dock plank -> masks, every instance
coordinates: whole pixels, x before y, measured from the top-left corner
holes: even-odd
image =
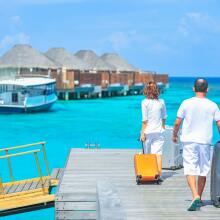
[[[87,201],[69,201],[71,202],[67,201],[69,202],[61,202],[57,203],[56,208],[56,210],[74,211],[78,211],[82,210],[87,211],[91,210],[95,211],[97,208],[97,206],[96,201],[89,202]]]
[[[89,211],[80,212],[78,211],[56,211],[56,220],[64,220],[62,219],[69,220],[96,220],[97,218],[97,214],[94,210],[93,212]]]
[[[113,184],[116,189],[121,202],[121,205],[125,212],[128,220],[140,220],[144,219],[149,220],[192,220],[196,219],[205,220],[219,220],[220,210],[211,205],[210,196],[210,177],[208,177],[206,187],[203,198],[206,204],[200,212],[187,212],[186,210],[191,201],[191,193],[188,187],[182,170],[171,171],[167,170],[163,170],[163,176],[165,180],[161,185],[154,184],[136,185],[134,170],[133,158],[134,154],[139,152],[138,150],[116,149],[76,149],[72,148],[70,152],[57,192],[55,205],[61,206],[64,201],[72,203],[81,201],[85,203],[91,200],[97,203],[97,182],[101,180],[106,181]],[[87,212],[70,210],[72,205],[67,205],[68,210],[61,210],[57,212],[56,219],[73,219],[78,215],[78,219],[87,219],[87,216],[94,215],[97,219],[99,211],[91,213]],[[71,214],[74,214],[74,218],[71,218]]]

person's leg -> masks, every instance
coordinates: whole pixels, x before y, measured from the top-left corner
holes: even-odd
[[[196,184],[197,186],[196,181],[196,176],[190,175],[188,175],[186,176],[188,185],[189,186],[192,193],[193,200],[197,198],[201,198],[200,197],[197,191]]]
[[[196,186],[197,186],[196,176],[198,176],[200,172],[199,171],[199,157],[198,153],[197,144],[195,143],[183,143],[183,158],[184,174],[186,177],[188,185],[192,193],[192,196],[193,200],[196,198],[200,197],[199,196]]]
[[[157,160],[158,169],[160,177],[162,174],[162,155],[156,154]]]
[[[157,160],[158,170],[160,177],[162,174],[162,149],[164,142],[164,135],[160,133],[155,133],[152,135],[151,152],[151,153],[156,154]]]
[[[203,191],[205,186],[206,180],[206,176],[199,176],[198,179],[198,193],[201,199]]]
[[[208,174],[210,170],[211,165],[210,156],[210,145],[199,144],[199,155],[200,163],[199,161],[200,170],[200,174],[198,178],[198,195],[199,193],[201,199],[202,195],[202,194],[204,190],[206,182],[206,177]]]
[[[151,141],[152,137],[151,139],[151,134],[145,134],[145,141],[141,144],[143,144],[144,152],[144,154],[150,154],[151,152],[151,145],[152,139]]]

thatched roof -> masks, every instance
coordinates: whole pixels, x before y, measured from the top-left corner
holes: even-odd
[[[127,62],[127,61],[122,58],[116,53],[106,53],[101,56],[101,59],[107,63],[111,64],[113,66],[119,71],[137,71],[138,69],[132,65]]]
[[[115,70],[115,67],[108,63],[107,63],[98,57],[93,51],[89,50],[81,50],[75,53],[76,58],[77,57],[87,64],[91,70]]]
[[[67,68],[68,69],[86,70],[89,68],[88,65],[87,65],[74,55],[69,52],[64,48],[50,48],[45,54],[46,56],[55,62],[58,66]]]
[[[45,69],[52,68],[57,68],[55,64],[43,54],[38,51],[30,46],[31,45],[18,44],[20,45],[16,45],[12,48],[0,58],[0,67],[4,68],[8,67],[15,68],[41,68]]]

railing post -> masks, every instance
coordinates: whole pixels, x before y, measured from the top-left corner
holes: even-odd
[[[7,158],[8,166],[10,174],[11,181],[15,181],[14,180],[12,169],[10,158],[9,157]],[[5,150],[6,155],[10,154],[8,152],[8,150]]]
[[[48,176],[50,176],[49,167],[47,159],[45,147],[45,143],[42,143],[42,147],[44,159],[45,163],[46,169]]]
[[[44,185],[43,181],[42,174],[39,162],[37,152],[34,152],[34,156],[36,161],[38,172],[40,179],[43,191],[44,193]]]
[[[0,194],[4,194],[4,189],[1,176],[0,177]]]

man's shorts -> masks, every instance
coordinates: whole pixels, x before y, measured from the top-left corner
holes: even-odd
[[[145,138],[144,147],[144,153],[147,154],[155,154],[162,155],[162,149],[164,142],[164,137],[163,133],[151,133],[149,134],[145,134],[146,140]]]
[[[210,170],[211,163],[210,158],[210,145],[204,144],[195,143],[191,142],[184,142],[183,145],[183,161],[184,171],[184,175],[206,176],[207,176]]]

